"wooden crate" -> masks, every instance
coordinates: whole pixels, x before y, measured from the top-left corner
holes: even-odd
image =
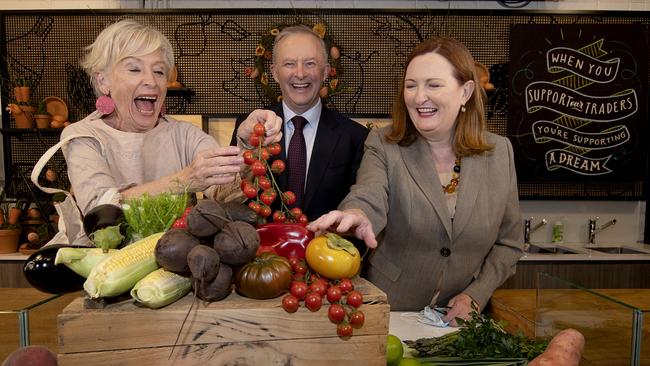
[[[367,365],[385,365],[385,350],[390,308],[384,293],[364,279],[354,279],[355,289],[364,294],[364,303],[360,309],[365,313],[365,324],[348,339],[341,339],[336,334],[336,325],[328,320],[326,303],[318,312],[311,312],[302,305],[296,313],[290,314],[281,309],[281,298],[266,300],[251,300],[234,293],[222,301],[207,303],[197,300],[182,329],[181,325],[193,301],[191,294],[165,308],[154,310],[136,306],[132,300],[110,305],[104,309],[85,309],[83,298],[76,298],[58,317],[59,353],[58,357],[60,366],[75,365],[136,365],[140,366],[181,365]],[[180,330],[177,346],[173,346]]]

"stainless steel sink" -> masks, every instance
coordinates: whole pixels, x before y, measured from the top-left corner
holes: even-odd
[[[580,251],[565,247],[564,246],[552,245],[530,244],[527,253],[530,254],[583,254]]]
[[[592,245],[588,245],[583,248],[604,253],[611,254],[650,254],[650,252],[642,249],[637,249],[624,246],[609,246],[597,245],[599,246]]]

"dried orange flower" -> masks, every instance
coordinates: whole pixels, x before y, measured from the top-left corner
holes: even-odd
[[[317,33],[322,40],[325,36],[326,32],[326,26],[322,23],[318,23],[314,25],[313,30],[313,31]]]
[[[258,44],[255,50],[255,55],[258,56],[263,56],[265,52],[265,49],[263,45],[259,44]]]

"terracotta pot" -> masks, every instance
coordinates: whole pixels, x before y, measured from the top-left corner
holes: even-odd
[[[29,125],[28,127],[20,127],[23,128],[29,128],[33,127],[34,118],[34,114],[36,110],[36,108],[30,105],[21,105],[19,106],[20,110],[24,113],[22,115],[26,118],[27,122],[22,122]],[[18,125],[18,121],[16,120],[17,125]]]
[[[14,253],[18,251],[18,243],[21,232],[21,229],[0,229],[0,254]]]
[[[35,116],[34,114],[34,119],[38,128],[50,128],[51,116],[48,114],[36,114]]]
[[[15,120],[16,128],[31,128],[33,123],[32,115],[30,111],[26,113],[23,109],[29,106],[20,106],[14,103],[7,105],[14,120]]]

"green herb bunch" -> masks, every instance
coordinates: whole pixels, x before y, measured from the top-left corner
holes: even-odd
[[[504,329],[506,323],[502,321],[498,322],[473,310],[470,320],[456,319],[461,328],[458,332],[449,333],[443,336],[435,338],[422,338],[415,341],[405,341],[403,342],[418,352],[418,356],[423,357],[435,356],[456,357],[464,359],[497,358],[525,358],[531,360],[543,352],[548,345],[549,340],[530,340],[519,331],[515,334],[509,334]]]
[[[177,218],[181,217],[187,205],[188,199],[188,194],[161,193],[155,196],[145,194],[141,197],[127,200],[124,209],[124,215],[128,224],[127,237],[130,242],[139,240],[155,233],[161,232],[169,229]]]

